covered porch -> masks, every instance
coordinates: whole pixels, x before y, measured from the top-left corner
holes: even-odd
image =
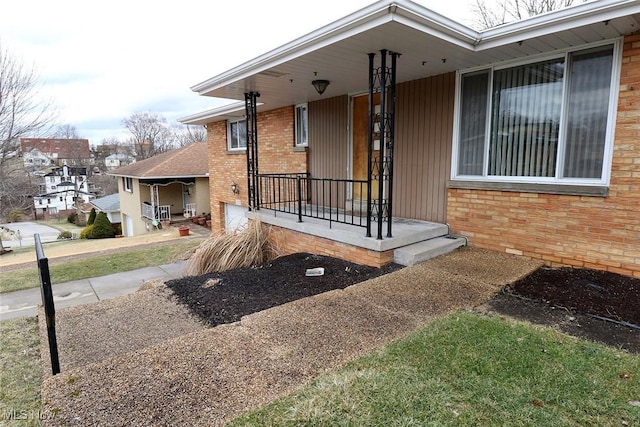
[[[211,209],[207,204],[197,203],[196,193],[197,191],[194,178],[187,178],[174,180],[170,179],[154,180],[140,180],[140,189],[148,188],[148,193],[142,195],[141,200],[141,217],[149,221],[155,225],[162,223],[181,222],[194,217],[200,213],[205,214]]]
[[[275,238],[277,244],[284,248],[287,254],[300,251],[317,253],[336,257],[377,267],[393,262],[403,265],[412,265],[443,254],[467,244],[466,238],[450,235],[449,225],[404,218],[393,218],[394,235],[390,238],[380,239],[364,236],[362,227],[357,224],[363,219],[357,215],[328,212],[325,208],[317,206],[309,206],[308,209],[320,212],[324,210],[327,215],[323,218],[316,216],[304,216],[301,222],[297,212],[284,212],[271,209],[264,209],[247,212],[248,219],[258,219],[267,226],[276,227]],[[343,215],[348,221],[341,222],[328,220],[330,215]]]

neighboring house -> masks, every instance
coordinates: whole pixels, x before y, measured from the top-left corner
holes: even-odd
[[[83,167],[73,167],[64,166],[53,168],[42,177],[43,183],[39,185],[39,190],[38,194],[34,196],[34,207],[37,215],[47,219],[52,215],[59,214],[68,214],[74,212],[76,208],[85,202],[89,202],[95,198],[95,195],[91,193],[87,175],[87,169]]]
[[[112,224],[121,224],[120,204],[119,195],[120,194],[117,193],[99,198],[97,198],[90,202],[91,207],[95,209],[97,213],[100,212],[104,212]]]
[[[199,95],[240,100],[234,104],[182,118],[182,123],[207,125],[211,182],[212,225],[223,230],[230,219],[226,209],[240,203],[253,215],[279,227],[285,251],[302,250],[332,254],[376,265],[391,260],[390,250],[412,243],[411,239],[400,242],[409,219],[448,225],[451,233],[465,236],[473,246],[540,259],[549,264],[587,267],[640,276],[640,19],[640,2],[604,0],[586,3],[478,32],[410,1],[398,0],[377,3],[192,87]],[[360,241],[341,228],[361,211],[366,213]],[[239,184],[240,195],[229,192],[231,182]],[[326,212],[344,215],[329,223]],[[296,216],[287,222],[286,210]]]
[[[210,208],[209,197],[209,170],[207,162],[207,146],[203,143],[194,143],[179,149],[169,151],[113,170],[108,173],[119,178],[119,194],[122,228],[124,236],[133,236],[143,234],[155,228],[158,222],[177,220],[203,213],[209,213]]]
[[[52,160],[46,155],[36,148],[33,148],[23,154],[23,161],[25,168],[31,172],[38,170],[38,169],[52,165]]]
[[[53,164],[59,166],[67,165],[72,166],[93,165],[93,158],[89,146],[89,141],[86,139],[69,139],[47,138],[20,138],[21,153],[23,157],[35,149],[45,156],[50,159]]]
[[[122,153],[115,153],[117,154],[112,154],[106,157],[105,158],[105,166],[108,170],[112,170],[121,166],[125,166],[135,162],[135,157]]]

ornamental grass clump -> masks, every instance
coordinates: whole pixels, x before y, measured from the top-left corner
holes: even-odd
[[[188,276],[195,276],[213,272],[260,265],[277,256],[277,251],[274,245],[270,240],[269,229],[262,227],[260,221],[254,220],[245,228],[235,232],[211,237],[201,243],[193,255],[187,262],[184,269],[184,274]]]

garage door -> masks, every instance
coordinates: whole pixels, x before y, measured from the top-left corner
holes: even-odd
[[[230,204],[225,204],[225,230],[228,232],[232,232],[242,227],[246,227],[248,221],[245,214],[246,210],[244,207]]]

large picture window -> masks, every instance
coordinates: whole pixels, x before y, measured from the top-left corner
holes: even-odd
[[[612,143],[609,131],[613,108],[612,91],[614,64],[614,44],[572,52],[543,61],[506,68],[493,68],[462,74],[460,80],[459,120],[454,179],[534,182],[539,183],[604,183],[607,172],[605,168],[607,150]]]
[[[247,146],[246,121],[244,120],[237,120],[233,121],[229,120],[228,123],[228,150],[232,151],[237,150],[245,150]]]

